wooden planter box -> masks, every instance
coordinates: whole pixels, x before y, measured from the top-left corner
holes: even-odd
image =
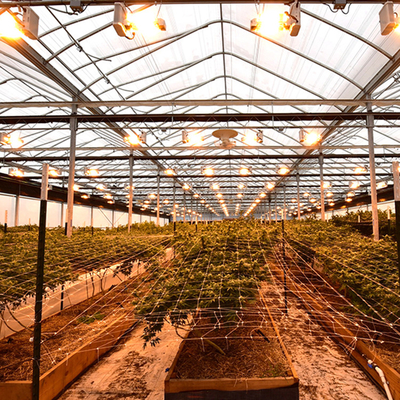
[[[93,339],[82,346],[72,353],[65,359],[41,376],[40,381],[40,400],[52,400],[57,396],[91,365],[98,361],[100,357],[112,348],[119,339],[135,322],[125,316],[122,316],[96,335]],[[7,382],[0,382],[0,399],[15,400],[32,400],[32,383],[29,381],[9,381]]]
[[[165,400],[207,399],[216,400],[299,400],[299,379],[290,359],[289,355],[283,343],[276,326],[268,309],[269,316],[283,352],[288,362],[292,376],[284,377],[235,379],[220,378],[218,379],[178,379],[175,370],[178,360],[186,344],[185,339],[181,344],[167,376],[165,380]]]

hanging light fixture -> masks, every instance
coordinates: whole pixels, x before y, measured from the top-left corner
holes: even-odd
[[[183,190],[190,190],[191,188],[189,184],[185,183],[184,184],[182,187]]]
[[[100,183],[100,185],[99,183],[96,187],[96,189],[102,191],[106,189],[106,185]]]
[[[176,173],[174,169],[172,168],[168,168],[164,170],[164,174],[168,176],[172,176],[176,175]]]
[[[14,177],[18,177],[19,178],[24,176],[24,171],[20,169],[16,168],[10,168],[9,171],[9,175]]]
[[[207,167],[203,168],[202,172],[205,176],[210,177],[214,175],[214,169],[211,167]]]
[[[278,174],[284,176],[282,175],[287,175],[290,171],[290,170],[287,166],[283,166],[279,168],[278,173]]]
[[[357,166],[356,168],[355,166],[354,173],[357,174],[363,174],[367,172],[367,168],[362,166]]]
[[[299,132],[299,139],[300,143],[306,146],[312,146],[318,144],[321,140],[321,134],[315,131],[309,131],[309,132],[302,128],[301,128]]]
[[[271,182],[269,182],[266,184],[266,188],[269,190],[273,190],[275,188],[275,184]]]
[[[213,183],[211,186],[211,189],[214,190],[219,190],[220,188],[220,187],[217,183]]]
[[[22,34],[29,38],[33,40],[37,40],[38,38],[39,16],[29,7],[22,7],[22,21],[19,19],[18,15],[8,10],[0,15],[0,37],[15,38],[13,39],[20,38]]]
[[[351,189],[353,189],[354,190],[359,188],[360,186],[360,182],[356,181],[353,181],[349,183],[350,190]]]
[[[379,182],[377,184],[377,189],[387,188],[386,187],[388,186],[387,182],[383,181]]]
[[[251,174],[251,172],[250,168],[249,168],[245,166],[241,166],[239,170],[239,174],[243,176],[247,176]]]
[[[11,148],[19,148],[23,146],[24,142],[21,138],[19,132],[13,132],[8,134],[4,133],[3,132],[0,136],[0,143],[3,145],[7,146],[7,145]]]
[[[85,167],[84,172],[86,176],[93,177],[98,177],[99,175],[99,170],[95,168],[89,167]]]
[[[323,181],[323,189],[326,189],[331,188],[331,183],[327,181]]]
[[[60,171],[54,168],[50,168],[49,171],[49,175],[50,177],[54,177],[55,178],[60,176]]]

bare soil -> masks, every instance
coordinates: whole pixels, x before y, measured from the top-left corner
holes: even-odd
[[[191,379],[208,379],[229,378],[233,379],[250,378],[284,377],[292,375],[289,364],[284,354],[276,333],[270,324],[255,314],[255,309],[243,311],[242,322],[226,322],[221,328],[215,327],[215,323],[209,318],[203,318],[198,320],[194,329],[187,338],[174,370],[174,378]],[[215,347],[211,343],[219,347],[222,352]]]

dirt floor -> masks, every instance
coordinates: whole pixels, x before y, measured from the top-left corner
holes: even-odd
[[[283,340],[292,358],[293,363],[300,379],[300,400],[385,400],[386,398],[368,379],[336,343],[329,339],[321,328],[310,321],[306,312],[292,300],[290,304],[288,316],[282,314],[276,318]],[[143,347],[141,336],[143,327],[136,328],[128,339],[113,352],[104,358],[66,391],[60,400],[112,400],[119,399],[132,400],[137,399],[164,400],[164,380],[176,354],[181,340],[169,325],[165,325],[165,329],[161,334],[161,343],[155,347]],[[274,298],[274,304],[278,308],[284,304],[278,293]]]
[[[132,332],[129,338],[113,352],[104,358],[84,375],[61,396],[60,400],[112,400],[121,399],[132,400],[136,399],[157,400],[164,399],[164,380],[180,344],[181,340],[170,326],[166,325],[160,335],[161,341],[156,347],[149,347],[143,348],[143,341],[140,337],[144,326],[140,326]]]
[[[293,298],[289,299],[288,315],[283,312],[284,308],[284,300],[282,294],[277,287],[266,284],[263,288],[267,300],[270,294],[274,293],[273,302],[270,306],[283,341],[292,359],[293,364],[300,380],[300,400],[385,400],[386,398],[366,376],[362,371],[338,345],[331,340],[320,326],[311,321],[308,315],[298,302]]]

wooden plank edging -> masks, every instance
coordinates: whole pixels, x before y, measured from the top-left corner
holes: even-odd
[[[261,300],[267,311],[273,325],[274,330],[277,335],[280,345],[289,365],[293,376],[287,377],[255,378],[245,378],[235,379],[229,378],[207,379],[178,379],[172,377],[178,360],[185,344],[185,339],[181,342],[176,355],[164,382],[164,389],[165,393],[175,393],[205,390],[232,391],[243,391],[282,388],[292,386],[299,383],[299,379],[286,348],[281,338],[277,327],[260,291]],[[190,331],[186,331],[184,338],[189,335]]]
[[[112,348],[119,339],[128,329],[138,321],[127,318],[125,315],[120,317],[93,337],[90,341],[86,343],[76,350],[70,355],[40,377],[40,400],[52,400],[58,395],[75,379],[84,371],[100,358],[104,354]],[[32,393],[31,395],[32,386],[31,381],[9,381],[0,383],[0,399],[15,400],[32,400]]]

